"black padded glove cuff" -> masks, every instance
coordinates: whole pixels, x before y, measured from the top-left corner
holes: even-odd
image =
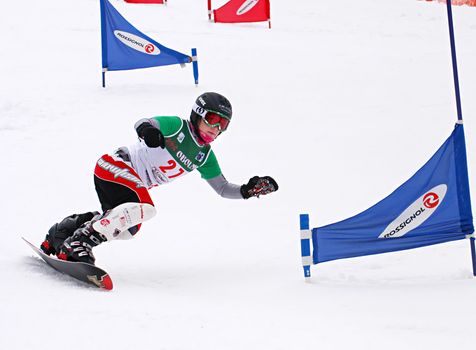
[[[165,146],[165,140],[163,135],[159,129],[148,123],[143,123],[138,126],[136,130],[139,137],[143,139],[148,147],[155,148],[159,147],[164,148]]]

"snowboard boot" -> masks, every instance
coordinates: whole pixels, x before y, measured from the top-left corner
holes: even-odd
[[[95,261],[95,258],[92,251],[92,248],[108,240],[105,237],[93,229],[93,223],[101,216],[97,215],[93,220],[86,222],[83,226],[76,230],[72,236],[67,238],[63,243],[57,256],[59,259],[71,261],[82,262],[94,265]]]
[[[56,255],[60,251],[60,247],[67,238],[72,236],[74,232],[86,222],[90,221],[94,216],[100,214],[97,212],[89,212],[81,214],[74,214],[69,216],[65,218],[60,222],[53,225],[49,230],[43,242],[40,247],[43,252],[48,255]]]

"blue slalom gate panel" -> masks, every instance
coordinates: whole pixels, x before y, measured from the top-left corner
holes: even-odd
[[[111,4],[108,0],[100,0],[101,12],[102,54],[102,67],[109,71],[134,69],[168,65],[191,63],[193,59],[189,56],[168,48],[160,44],[138,30],[123,17]]]
[[[339,222],[312,229],[313,263],[316,264],[333,260],[403,250],[463,239],[474,232],[469,189],[463,124],[457,124],[451,135],[425,165],[412,177],[387,197],[372,207],[355,216]]]
[[[351,218],[332,224],[312,229],[313,264],[318,264],[327,261],[409,249],[468,238],[470,243],[472,260],[473,273],[476,277],[476,250],[470,196],[463,122],[459,87],[451,1],[447,1],[448,21],[458,121],[452,134],[425,165],[412,177],[386,198],[365,211]],[[305,276],[308,277],[305,241],[301,223],[301,246]]]

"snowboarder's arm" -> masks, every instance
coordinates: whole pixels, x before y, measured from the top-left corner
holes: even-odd
[[[199,171],[203,179],[205,179],[208,183],[221,197],[229,199],[244,199],[240,191],[241,186],[234,184],[228,182],[223,175],[214,152],[211,150],[206,160],[203,165],[198,168],[198,172]]]
[[[207,180],[210,186],[222,197],[230,199],[247,199],[251,197],[258,197],[261,195],[265,195],[277,191],[279,187],[276,182],[272,177],[268,176],[261,177],[255,176],[250,179],[247,184],[238,185],[228,182],[222,174],[218,176]]]
[[[244,198],[241,193],[241,185],[232,184],[228,182],[221,173],[219,176],[206,180],[208,183],[221,197],[229,199],[242,199]]]
[[[198,168],[198,170],[202,176],[217,193],[224,198],[233,199],[247,199],[251,197],[257,197],[271,193],[278,190],[278,186],[276,182],[272,177],[268,176],[261,177],[255,176],[250,179],[247,184],[238,185],[228,182],[222,173],[215,155],[212,149],[208,157],[202,166]]]

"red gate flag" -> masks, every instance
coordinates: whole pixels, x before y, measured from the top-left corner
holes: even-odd
[[[125,2],[130,3],[141,3],[158,4],[166,4],[167,0],[125,0]]]
[[[464,5],[476,7],[476,0],[453,0],[451,1],[452,5]],[[436,0],[439,2],[446,3],[446,0]],[[425,0],[428,1],[434,1],[432,0]]]
[[[231,0],[216,10],[213,10],[214,22],[227,23],[259,22],[268,21],[270,26],[270,4],[269,0]]]

